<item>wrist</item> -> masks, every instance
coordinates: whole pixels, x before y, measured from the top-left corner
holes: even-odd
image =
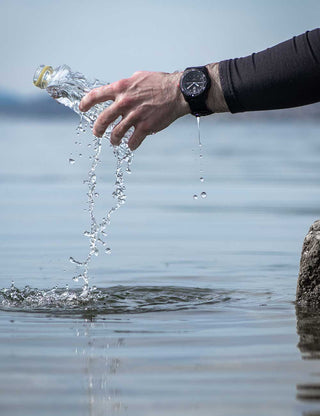
[[[171,74],[170,74],[172,78],[173,82],[173,89],[175,93],[176,106],[177,112],[177,117],[181,117],[187,114],[190,114],[191,112],[189,104],[188,104],[183,95],[180,88],[180,79],[183,73],[184,72],[179,72],[177,71]]]
[[[221,85],[219,71],[219,63],[214,63],[206,65],[206,67],[210,75],[211,81],[211,85],[206,103],[208,108],[215,113],[231,112],[230,111],[225,100]]]

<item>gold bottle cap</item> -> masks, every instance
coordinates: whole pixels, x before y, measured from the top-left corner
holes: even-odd
[[[37,69],[35,73],[33,78],[33,82],[35,86],[41,88],[41,89],[45,89],[48,83],[48,76],[53,73],[53,68],[50,66],[40,65]]]

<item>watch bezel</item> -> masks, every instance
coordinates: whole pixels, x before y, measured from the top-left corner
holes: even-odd
[[[180,80],[180,88],[184,96],[192,98],[194,97],[198,97],[205,93],[208,88],[208,84],[209,84],[207,76],[205,72],[199,68],[193,67],[194,68],[189,68],[184,71]],[[204,77],[205,84],[201,91],[195,94],[190,92],[187,88],[185,84],[187,76],[192,72],[194,72],[201,73]]]

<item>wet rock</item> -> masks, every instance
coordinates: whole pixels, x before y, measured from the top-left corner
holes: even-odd
[[[316,220],[311,226],[304,240],[301,256],[300,264],[300,268],[297,286],[296,299],[298,304],[303,305],[311,305],[320,307],[320,220]]]

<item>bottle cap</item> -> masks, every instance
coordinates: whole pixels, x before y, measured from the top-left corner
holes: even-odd
[[[33,79],[33,82],[35,86],[41,88],[41,89],[45,89],[48,83],[48,81],[49,75],[53,73],[53,68],[50,66],[40,65],[35,72]]]

